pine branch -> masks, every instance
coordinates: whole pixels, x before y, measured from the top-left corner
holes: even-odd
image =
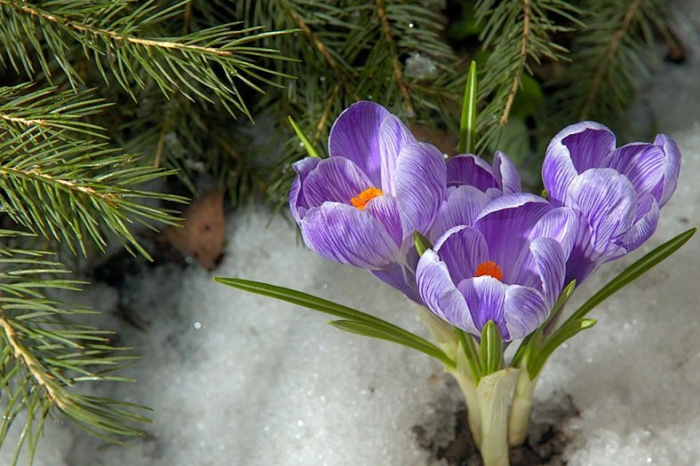
[[[19,31],[24,31],[45,75],[49,78],[52,74],[45,45],[75,89],[82,83],[81,77],[67,58],[69,49],[79,45],[85,57],[91,59],[105,81],[109,82],[108,72],[132,98],[136,99],[134,88],[146,88],[146,77],[154,82],[163,94],[169,96],[179,92],[190,99],[222,104],[232,116],[234,108],[250,116],[238,86],[242,84],[258,92],[262,92],[261,84],[276,85],[268,76],[278,74],[255,63],[262,59],[285,59],[274,50],[251,46],[250,43],[285,32],[260,32],[259,26],[241,29],[232,23],[220,25],[178,37],[152,37],[142,36],[161,22],[172,17],[180,11],[182,3],[160,10],[155,0],[150,0],[135,8],[132,2],[124,0],[109,3],[79,2],[61,0],[48,3],[34,4],[17,0],[0,0],[0,39],[9,45],[6,51],[9,61],[16,70],[22,67],[27,74],[32,75],[33,69],[25,43],[14,36]]]
[[[517,95],[521,88],[523,72],[532,75],[530,63],[540,64],[543,59],[557,61],[565,58],[566,49],[551,40],[554,34],[569,31],[570,28],[561,24],[564,20],[576,23],[580,11],[572,5],[562,0],[523,0],[508,2],[498,2],[494,0],[480,0],[476,6],[477,19],[485,24],[480,37],[483,41],[483,48],[491,52],[483,68],[483,76],[480,80],[480,100],[489,102],[479,114],[480,149],[490,145],[499,134],[499,130],[507,125]]]
[[[552,119],[568,122],[584,119],[594,119],[619,128],[624,119],[625,110],[634,97],[639,77],[646,75],[648,71],[644,59],[654,41],[655,32],[664,32],[667,10],[665,2],[658,0],[591,0],[585,4],[589,13],[585,26],[578,31],[572,47],[572,63],[563,74],[551,83],[557,90],[553,93],[549,111]]]
[[[3,419],[0,425],[0,446],[2,446],[13,424],[26,414],[19,443],[16,447],[14,464],[25,446],[29,451],[30,463],[45,420],[52,411],[59,412],[80,426],[97,435],[114,440],[145,434],[137,425],[149,421],[134,411],[143,408],[112,400],[100,399],[87,395],[75,393],[74,388],[89,381],[124,381],[129,380],[111,374],[132,361],[134,357],[120,354],[123,350],[111,347],[107,341],[110,333],[70,322],[66,318],[93,312],[85,308],[67,308],[57,301],[46,297],[46,293],[61,290],[76,291],[81,283],[60,277],[68,272],[57,263],[48,260],[46,252],[11,248],[6,246],[0,249],[0,375],[0,393],[4,394]],[[0,235],[6,241],[12,241],[12,237],[22,233],[3,230]]]
[[[414,116],[415,112],[408,86],[404,78],[401,64],[396,50],[396,46],[391,26],[385,10],[384,0],[375,0],[376,11],[381,23],[381,27],[384,39],[391,55],[390,59],[394,75],[395,82],[399,89],[403,100],[406,113],[410,116]]]
[[[104,104],[87,96],[60,94],[66,98],[63,103],[47,98],[53,90],[43,89],[24,95],[19,94],[26,86],[9,89],[0,88],[0,207],[16,222],[45,237],[67,242],[71,250],[75,251],[77,246],[85,255],[88,236],[102,250],[106,245],[105,231],[115,235],[129,249],[135,250],[148,257],[147,253],[138,243],[130,229],[133,223],[151,226],[152,222],[172,223],[176,220],[170,213],[139,203],[147,199],[177,199],[137,189],[139,185],[163,176],[168,173],[151,166],[139,166],[136,159],[108,146],[106,142],[80,138],[75,138],[76,134],[105,136],[100,127],[80,121],[84,116],[93,114],[101,109]]]

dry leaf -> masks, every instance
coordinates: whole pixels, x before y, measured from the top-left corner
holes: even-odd
[[[193,258],[199,265],[210,271],[214,269],[223,253],[225,225],[223,202],[224,198],[224,190],[218,189],[207,193],[192,202],[183,215],[184,221],[179,227],[169,226],[164,232],[164,236],[174,247]]]

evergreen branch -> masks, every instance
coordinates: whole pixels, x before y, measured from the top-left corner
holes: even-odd
[[[96,137],[105,138],[104,131],[96,125],[85,122],[84,118],[97,114],[110,105],[102,100],[90,96],[90,92],[59,91],[53,87],[40,88],[31,92],[32,84],[21,84],[13,87],[0,87],[0,135],[5,131],[14,136],[19,136],[27,130],[44,130],[52,136],[59,136],[64,130]]]
[[[318,35],[313,32],[306,21],[297,12],[290,8],[288,10],[290,16],[309,39],[312,45],[325,60],[332,69],[337,70],[341,69],[337,62],[326,45],[318,38]]]
[[[181,3],[158,12],[155,0],[148,1],[131,12],[127,12],[130,2],[119,2],[95,5],[83,2],[57,2],[41,5],[9,0],[0,0],[0,18],[9,23],[6,27],[0,26],[0,38],[10,40],[15,31],[26,31],[46,74],[51,74],[39,37],[43,37],[75,89],[81,79],[64,57],[71,44],[81,45],[84,55],[93,59],[103,79],[108,83],[107,67],[121,87],[135,100],[132,84],[144,89],[147,83],[138,73],[143,72],[153,81],[165,96],[181,93],[187,97],[213,103],[217,100],[233,115],[231,106],[250,116],[236,81],[258,92],[263,92],[257,83],[276,84],[261,74],[279,74],[255,64],[256,59],[285,59],[273,49],[248,46],[250,42],[286,32],[259,32],[259,27],[236,30],[236,24],[226,24],[178,37],[163,38],[141,37],[142,31],[175,14]],[[26,52],[23,44],[8,48],[7,52],[14,64],[14,56],[19,56],[27,72],[31,72],[31,65],[22,54]]]
[[[581,119],[595,119],[621,131],[625,120],[625,109],[633,99],[639,78],[648,72],[644,59],[654,42],[655,32],[665,32],[665,19],[668,13],[666,3],[660,0],[589,0],[586,6],[590,13],[585,25],[579,29],[572,45],[572,63],[550,83],[555,89],[547,103],[549,108],[545,111],[548,118],[559,123],[577,121]]]
[[[396,83],[398,86],[403,99],[406,112],[409,116],[415,116],[415,110],[411,98],[410,93],[403,76],[402,67],[396,52],[396,47],[393,36],[391,27],[389,23],[384,5],[384,0],[375,0],[376,9],[377,15],[380,19],[383,36],[391,55],[391,63]]]
[[[168,212],[140,204],[136,199],[178,199],[164,195],[138,190],[135,186],[160,177],[168,173],[151,166],[134,166],[135,159],[103,144],[66,138],[46,138],[45,133],[34,128],[18,136],[9,137],[0,142],[0,205],[13,220],[44,237],[67,242],[71,250],[75,251],[75,243],[85,255],[87,236],[102,250],[107,243],[102,230],[111,231],[128,250],[135,250],[147,257],[147,253],[138,243],[128,225],[135,222],[152,228],[151,222],[175,223],[175,218]]]
[[[49,380],[47,371],[41,364],[21,343],[14,329],[6,317],[1,307],[0,310],[0,326],[4,333],[4,339],[11,347],[15,358],[21,362],[26,368],[34,379],[39,387],[44,390],[51,404],[56,404],[61,410],[66,408],[64,397],[58,391],[58,387]]]
[[[634,0],[629,6],[626,12],[619,29],[614,33],[608,49],[602,61],[598,63],[597,69],[590,89],[584,101],[585,102],[580,114],[580,120],[587,120],[593,100],[597,97],[602,85],[604,76],[609,73],[609,69],[623,38],[628,31],[634,19],[642,4],[642,0]]]
[[[93,312],[85,308],[66,308],[59,302],[46,297],[45,293],[61,290],[78,291],[79,281],[56,278],[68,272],[59,264],[45,258],[49,253],[32,250],[16,249],[5,246],[0,252],[0,393],[5,394],[3,419],[0,423],[0,447],[4,442],[7,434],[21,412],[27,412],[15,455],[14,465],[24,444],[29,449],[30,463],[46,417],[54,409],[84,428],[101,437],[117,441],[119,437],[141,435],[145,433],[135,425],[149,421],[134,412],[138,406],[71,392],[70,388],[88,381],[125,381],[129,379],[109,374],[124,367],[134,358],[118,354],[124,349],[110,347],[107,339],[110,333],[69,321],[70,317]],[[0,232],[0,237],[7,240],[14,236],[27,236],[23,233],[4,230]]]
[[[522,12],[523,22],[521,38],[521,45],[517,65],[517,71],[512,78],[512,85],[508,93],[504,107],[499,120],[499,124],[503,126],[507,125],[509,116],[517,93],[519,91],[521,83],[521,75],[525,69],[526,64],[526,60],[528,56],[528,44],[530,37],[530,21],[531,9],[530,0],[522,0]]]
[[[484,71],[479,92],[480,100],[489,102],[479,114],[478,130],[481,135],[479,143],[480,148],[490,145],[499,134],[499,130],[507,125],[518,93],[521,89],[523,72],[531,74],[530,63],[540,63],[544,58],[555,61],[563,59],[566,50],[551,39],[554,34],[571,30],[571,28],[555,22],[554,18],[562,18],[577,24],[580,10],[568,3],[561,0],[522,0],[515,2],[498,2],[494,0],[479,0],[476,5],[476,16],[484,25],[481,35],[483,42],[483,48],[491,52],[482,68]]]

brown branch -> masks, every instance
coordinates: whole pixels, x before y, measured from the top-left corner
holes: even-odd
[[[289,14],[295,22],[309,38],[313,46],[323,57],[331,68],[338,71],[340,67],[330,51],[323,42],[319,40],[317,36],[311,29],[301,16],[293,10],[289,9]]]
[[[30,127],[35,125],[38,126],[47,126],[47,121],[43,119],[26,119],[17,117],[13,117],[5,114],[0,114],[0,119],[10,122],[14,123],[18,123],[25,126]]]
[[[530,24],[531,18],[531,5],[530,0],[522,0],[523,5],[522,9],[523,13],[523,30],[521,36],[520,52],[517,67],[517,72],[513,78],[513,82],[506,101],[503,111],[499,120],[499,124],[503,126],[507,125],[510,113],[521,84],[521,75],[525,68],[527,57],[527,47],[531,32]]]
[[[122,34],[106,29],[97,28],[80,22],[73,21],[68,18],[50,14],[42,10],[34,8],[28,5],[19,6],[12,2],[5,0],[0,0],[0,4],[3,4],[25,13],[56,24],[84,33],[108,37],[115,41],[120,41],[143,46],[186,51],[207,53],[208,54],[226,57],[230,57],[234,56],[233,52],[222,50],[216,48],[185,44],[177,42],[138,38],[130,35]]]
[[[584,102],[584,106],[580,115],[581,120],[587,119],[592,103],[599,91],[604,77],[612,60],[620,45],[623,37],[629,28],[635,16],[641,5],[642,0],[634,0],[624,17],[620,28],[614,34],[611,42],[604,59],[599,67],[590,90]]]
[[[377,14],[380,20],[383,33],[391,54],[392,56],[392,65],[395,78],[399,87],[400,92],[403,98],[407,113],[411,116],[415,115],[415,110],[413,105],[408,87],[403,77],[401,66],[396,53],[396,47],[391,30],[391,29],[384,5],[384,0],[375,0]]]
[[[62,396],[62,390],[51,381],[51,377],[40,362],[23,346],[18,335],[13,327],[7,319],[2,309],[0,307],[0,328],[4,331],[5,339],[13,350],[14,357],[22,363],[27,369],[36,382],[46,391],[49,401],[56,404],[60,409],[65,410],[67,405]]]
[[[314,136],[312,140],[314,144],[318,142],[321,136],[321,135],[325,133],[325,127],[328,120],[333,103],[338,96],[340,89],[340,82],[334,86],[331,94],[327,100],[326,105],[322,114],[316,126],[316,130]]]

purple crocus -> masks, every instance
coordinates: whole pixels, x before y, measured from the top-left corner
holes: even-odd
[[[505,341],[523,338],[541,325],[545,321],[564,286],[566,260],[577,231],[577,217],[571,209],[564,207],[555,208],[548,202],[536,195],[520,193],[500,197],[491,202],[477,217],[472,226],[457,226],[449,230],[437,241],[432,249],[424,252],[417,265],[417,282],[420,295],[427,307],[439,317],[471,334],[479,336],[485,324],[490,320],[497,325]]]
[[[414,230],[426,235],[433,223],[445,196],[446,182],[446,165],[442,153],[432,145],[419,143],[403,123],[383,107],[375,103],[364,101],[352,105],[341,114],[332,127],[329,138],[329,155],[327,159],[307,158],[293,165],[297,174],[290,193],[290,208],[293,217],[300,227],[305,244],[318,254],[334,261],[370,270],[380,279],[404,292],[409,298],[420,301],[416,291],[414,274],[417,256],[413,248],[412,237]]]
[[[477,216],[489,202],[500,196],[516,193],[521,191],[521,181],[515,165],[504,153],[496,150],[492,165],[474,154],[460,154],[448,160],[447,165],[447,188],[446,197],[430,234],[430,239],[434,241],[446,231],[454,226],[465,225],[472,225]]]
[[[581,282],[601,264],[618,258],[637,248],[649,238],[656,229],[660,208],[668,201],[675,190],[680,168],[680,152],[675,142],[668,136],[659,134],[652,143],[633,143],[617,148],[615,135],[605,126],[594,122],[582,122],[568,127],[558,133],[548,146],[542,170],[544,185],[553,204],[569,206],[578,212],[580,225],[579,233],[567,265],[567,282],[573,279]]]

